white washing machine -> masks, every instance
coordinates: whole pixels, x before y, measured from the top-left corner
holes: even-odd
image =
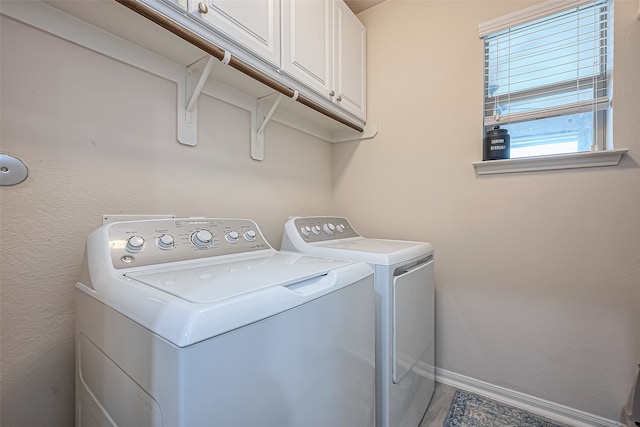
[[[168,219],[116,222],[102,226],[88,236],[84,271],[76,287],[76,426],[164,427],[329,426],[373,426],[375,414],[374,286],[372,269],[367,264],[277,252],[267,243],[256,224],[248,219]]]
[[[317,256],[367,262],[374,268],[376,297],[376,424],[380,427],[417,427],[424,415],[433,394],[435,383],[434,298],[434,271],[433,248],[430,243],[366,238],[359,235],[345,217],[300,217],[291,219],[286,223],[281,247],[281,251],[294,251]]]

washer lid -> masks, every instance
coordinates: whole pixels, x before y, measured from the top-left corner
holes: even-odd
[[[380,239],[376,239],[361,237],[352,238],[312,243],[304,243],[309,246],[305,253],[318,256],[322,256],[366,262],[371,264],[382,265],[392,265],[432,253],[433,248],[430,243],[422,242]]]
[[[249,293],[273,286],[285,286],[325,274],[330,270],[347,265],[348,261],[318,258],[281,253],[271,253],[265,256],[231,262],[177,268],[158,271],[142,271],[126,273],[125,276],[192,303],[212,303]]]
[[[373,293],[373,271],[368,264],[339,260],[313,257],[298,253],[278,253],[270,250],[267,255],[238,257],[230,259],[184,264],[151,269],[147,268],[111,276],[102,275],[98,266],[92,270],[92,289],[79,282],[76,286],[79,290],[96,299],[149,330],[179,347],[185,347],[248,325],[315,300],[365,279],[370,285]]]

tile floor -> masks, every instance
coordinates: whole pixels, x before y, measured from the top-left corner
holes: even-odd
[[[426,413],[419,427],[442,427],[445,420],[448,414],[451,403],[452,400],[456,391],[456,388],[437,382],[436,381],[434,394]]]

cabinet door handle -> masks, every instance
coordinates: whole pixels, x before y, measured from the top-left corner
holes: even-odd
[[[200,2],[198,5],[198,11],[202,14],[207,14],[208,12],[208,7],[205,2]]]
[[[338,102],[342,100],[342,96],[340,95],[336,98],[336,102],[337,100]]]
[[[330,96],[331,97],[335,96],[335,92],[332,90],[332,92],[331,90],[329,94]]]

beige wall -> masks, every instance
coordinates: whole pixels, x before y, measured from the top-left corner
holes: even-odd
[[[325,212],[331,200],[331,156],[330,145],[273,122],[265,130],[266,159],[260,163],[249,158],[249,113],[203,95],[199,100],[199,146],[190,148],[176,143],[176,85],[170,82],[3,17],[1,23],[1,152],[21,158],[29,166],[30,176],[22,185],[0,188],[1,242],[0,286],[1,308],[1,426],[73,426],[74,378],[74,322],[73,287],[79,275],[86,235],[101,224],[101,214],[136,213],[170,213],[183,216],[249,217],[261,225],[268,240],[279,247],[283,225],[289,215]],[[306,157],[314,162],[299,162]]]
[[[481,159],[483,47],[477,33],[477,24],[531,4],[523,1],[386,1],[358,15],[368,29],[368,118],[379,126],[379,135],[372,141],[334,145],[334,192],[336,211],[349,217],[364,235],[433,241],[436,251],[437,367],[611,419],[619,419],[640,362],[640,109],[640,22],[636,18],[638,1],[615,1],[615,147],[631,149],[618,167],[477,176],[471,163]]]
[[[437,361],[438,367],[616,420],[629,391],[640,355],[640,176],[639,58],[640,22],[634,19],[638,1],[616,1],[615,145],[631,149],[619,167],[477,177],[470,163],[481,158],[482,48],[476,32],[477,23],[530,4],[522,1],[387,1],[359,15],[369,30],[368,94],[370,119],[379,125],[380,133],[374,140],[332,146],[273,122],[266,129],[266,161],[249,160],[249,113],[205,96],[200,97],[199,146],[192,148],[175,143],[175,84],[7,19],[1,20],[1,152],[20,157],[30,168],[29,180],[17,186],[0,188],[0,315],[1,425],[71,425],[73,418],[73,285],[79,273],[84,240],[105,213],[173,213],[177,215],[241,216],[256,219],[273,245],[278,246],[282,225],[287,215],[336,213],[350,217],[364,235],[433,241],[437,251]]]

